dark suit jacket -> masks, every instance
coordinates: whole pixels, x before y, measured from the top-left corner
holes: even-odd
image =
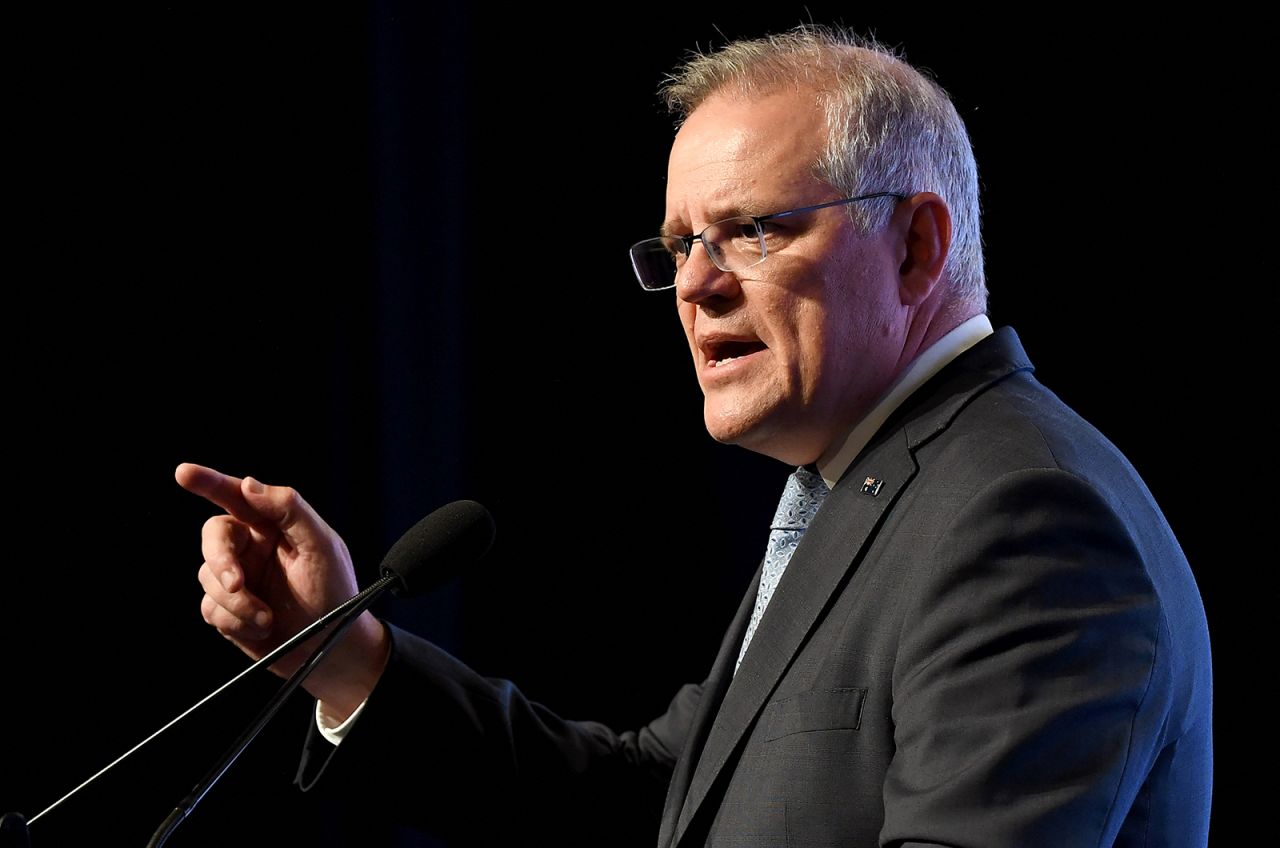
[[[1206,621],[1193,577],[1173,535],[1137,473],[1111,444],[1038,383],[1014,332],[1005,328],[959,356],[901,406],[835,486],[797,548],[736,676],[732,669],[756,590],[749,589],[705,683],[683,688],[666,714],[640,731],[618,734],[596,723],[563,721],[504,682],[483,679],[435,647],[397,630],[392,661],[369,706],[333,759],[350,773],[368,774],[390,750],[441,767],[429,781],[435,821],[484,845],[496,818],[489,800],[499,794],[533,817],[543,812],[590,843],[618,844],[610,832],[634,831],[657,787],[668,785],[659,828],[659,848],[698,846],[1189,846],[1206,844],[1211,780],[1211,670]],[[298,779],[306,786],[330,756],[312,740]]]

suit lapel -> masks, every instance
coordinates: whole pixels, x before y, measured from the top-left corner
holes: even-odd
[[[677,846],[727,763],[789,667],[837,589],[851,577],[861,552],[916,472],[915,450],[945,429],[971,399],[998,380],[1031,367],[1014,332],[1005,327],[954,360],[902,405],[839,481],[809,527],[791,559],[736,676],[733,669],[759,581],[759,571],[722,645],[669,789],[658,846]]]

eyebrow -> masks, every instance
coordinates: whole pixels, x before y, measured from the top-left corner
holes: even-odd
[[[688,229],[681,221],[675,220],[669,220],[661,225],[659,229],[659,236],[666,237],[676,235],[676,230],[681,229]]]
[[[763,207],[757,201],[748,200],[735,204],[712,208],[717,210],[711,216],[711,223],[738,217],[758,217],[773,214],[773,212],[763,211]],[[691,228],[681,220],[673,219],[663,223],[659,229],[659,235],[664,237],[668,236],[687,235]]]

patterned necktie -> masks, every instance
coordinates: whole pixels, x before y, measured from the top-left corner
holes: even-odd
[[[799,467],[789,478],[773,520],[757,598],[735,667],[735,675],[762,616],[801,537],[829,491],[821,476],[805,467]]]

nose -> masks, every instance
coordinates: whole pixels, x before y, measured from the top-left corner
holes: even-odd
[[[676,275],[676,290],[679,300],[691,303],[699,303],[715,298],[734,299],[740,293],[739,281],[735,273],[721,270],[711,259],[704,245],[695,239],[691,252]]]

